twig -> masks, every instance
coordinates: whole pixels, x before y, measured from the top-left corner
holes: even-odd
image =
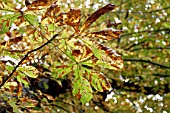
[[[126,36],[129,36],[134,34],[145,33],[156,32],[165,31],[169,31],[170,33],[170,29],[168,28],[163,28],[165,29],[152,30],[145,30],[137,32],[133,32],[120,35],[121,39],[122,38]]]
[[[13,75],[16,70],[20,65],[20,63],[21,65],[23,61],[27,58],[29,54],[38,50],[42,48],[52,41],[52,40],[58,36],[58,34],[55,34],[52,38],[45,43],[39,47],[28,52],[27,53],[16,66],[10,74],[2,83],[0,86],[0,88],[13,77]]]
[[[165,77],[170,77],[170,75],[162,74],[156,73],[152,75],[155,75],[153,76]]]
[[[93,103],[100,107],[103,111],[110,113],[114,113],[114,112],[109,110],[102,105],[102,102],[97,102],[93,100]]]
[[[163,77],[170,77],[170,75],[165,74],[153,73],[154,76]]]
[[[133,47],[143,43],[147,41],[145,40],[143,41],[142,41],[136,44],[133,44],[124,50],[129,50]]]
[[[158,12],[164,10],[170,9],[170,6],[160,9],[148,11],[133,11],[129,13],[133,13],[131,14],[135,13],[149,13]],[[113,13],[119,13],[117,14],[124,13],[128,13],[124,11],[120,12],[118,11],[116,12],[110,12]]]
[[[131,58],[127,59],[129,58],[125,59],[122,60],[126,61],[131,61],[142,62],[149,63],[153,65],[160,66],[161,68],[165,68],[170,69],[170,67],[160,64],[153,62],[149,60],[137,59],[133,58],[135,59]]]
[[[61,103],[67,104],[77,109],[80,113],[84,113],[82,110],[75,106],[71,104],[67,103],[66,102],[57,100],[59,102],[63,102]]]
[[[46,103],[46,106],[54,106],[59,108],[63,110],[68,113],[73,113],[64,108],[55,104],[51,104],[47,105]]]
[[[145,49],[170,49],[170,46],[166,47],[152,47],[142,48],[138,48],[130,50],[131,52],[140,50]]]

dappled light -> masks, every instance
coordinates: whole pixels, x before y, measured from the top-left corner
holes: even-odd
[[[167,0],[119,0],[29,0],[0,0],[0,112],[23,113],[42,113],[46,112],[73,113],[139,113],[170,113],[170,22],[170,2]]]

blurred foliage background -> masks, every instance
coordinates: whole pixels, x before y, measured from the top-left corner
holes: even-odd
[[[73,112],[77,113],[81,112],[90,113],[98,113],[96,112],[105,113],[122,113],[126,112],[131,113],[169,113],[170,111],[170,41],[170,1],[168,0],[96,0],[58,0],[61,7],[61,12],[68,12],[70,8],[75,8],[81,10],[81,25],[89,15],[101,7],[109,3],[117,5],[116,9],[102,16],[94,23],[92,25],[90,30],[95,30],[95,31],[103,29],[108,28],[123,30],[125,32],[121,34],[119,39],[112,40],[108,42],[102,42],[103,44],[112,48],[116,50],[121,55],[124,60],[124,67],[121,71],[116,71],[104,69],[100,70],[108,77],[113,89],[111,91],[101,92],[97,92],[97,91],[93,94],[93,98],[90,102],[83,105],[76,99],[71,95],[69,91],[64,91],[70,89],[70,82],[66,80],[64,81],[59,81],[57,82],[63,85],[62,89],[55,92],[50,93],[48,92],[57,88],[61,89],[61,85],[58,86],[50,80],[46,78],[41,79],[43,82],[46,81],[45,84],[39,81],[38,87],[42,86],[44,88],[38,88],[42,91],[45,87],[50,90],[44,92],[48,94],[48,99],[44,97],[41,93],[32,92],[36,98],[35,100],[42,100],[43,105],[41,103],[35,107],[32,104],[33,102],[30,100],[25,100],[25,105],[30,107],[34,107],[32,111],[26,110],[28,112],[43,112],[48,111],[52,113],[55,112]],[[0,112],[6,109],[10,110],[11,105],[16,112],[20,112],[25,110],[22,104],[15,98],[6,96],[11,94],[11,90],[3,91],[1,89],[0,96],[0,101],[6,102],[7,106],[3,104],[1,105]],[[10,3],[8,5],[12,7],[20,7],[24,6],[24,0],[16,0],[12,1],[8,0]],[[51,100],[49,95],[53,95],[53,93],[58,93],[54,96],[58,95],[56,100]],[[3,41],[4,35],[0,36],[0,41]],[[63,31],[63,35],[67,35],[68,31]]]

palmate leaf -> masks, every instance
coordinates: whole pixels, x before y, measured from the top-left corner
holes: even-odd
[[[114,9],[116,6],[111,4],[107,4],[107,5],[99,9],[90,15],[87,19],[83,25],[80,30],[80,34],[81,33],[87,28],[95,21],[102,15]]]

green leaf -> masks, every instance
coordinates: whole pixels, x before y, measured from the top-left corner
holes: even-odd
[[[0,17],[0,23],[1,23],[8,20],[9,19],[17,17],[21,15],[20,13],[16,13],[12,14],[7,14]]]
[[[74,83],[72,93],[74,96],[79,93],[79,90],[81,86],[81,80],[79,79]]]
[[[20,71],[25,74],[25,75],[30,77],[31,78],[36,78],[38,75],[38,71],[35,67],[31,66],[23,66],[25,67],[20,67],[19,66],[18,71]]]
[[[106,77],[107,76],[103,76],[105,75],[99,72],[91,71],[89,71],[91,72],[87,71],[87,75],[86,75],[91,85],[97,90],[101,92],[103,92],[104,90],[108,90],[112,87],[111,86],[109,82]]]
[[[40,26],[39,25],[38,18],[36,15],[32,14],[25,14],[24,17],[26,21],[27,21],[32,25],[36,27]]]
[[[92,89],[90,85],[90,84],[87,79],[83,78],[83,82],[81,83],[82,87],[82,89],[80,89],[81,98],[80,101],[84,104],[89,102],[92,98]]]
[[[86,78],[83,77],[83,75],[79,70],[79,68],[76,68],[76,72],[75,73],[77,77],[78,75],[78,78],[75,78],[74,85],[73,83],[73,88],[72,92],[74,96],[79,95],[80,95],[80,100],[83,104],[89,102],[92,98],[92,89],[89,82]]]
[[[77,64],[76,66],[75,69],[76,67],[75,72],[75,79],[78,78],[79,78],[79,66]]]
[[[92,47],[92,50],[94,54],[94,56],[98,58],[99,59],[103,58],[102,57],[102,51],[95,47]]]
[[[102,86],[101,85],[99,81],[99,79],[97,75],[93,75],[92,78],[92,82],[91,83],[93,87],[97,90],[101,92],[103,92]]]
[[[19,71],[17,77],[16,77],[18,82],[23,83],[25,87],[29,87],[28,81],[25,80],[24,77],[25,79],[25,74],[24,74],[20,72]]]
[[[104,68],[111,69],[111,70],[115,70],[115,67],[110,65],[109,63],[104,62],[100,60],[98,60],[95,65],[98,65]]]
[[[93,65],[92,60],[88,60],[88,61],[83,62],[80,64],[85,65],[90,67],[94,67],[94,63]]]
[[[52,76],[55,78],[62,78],[63,77],[72,71],[72,65],[68,66],[66,65],[62,65],[64,66],[56,66],[56,67],[52,69]]]
[[[69,56],[70,60],[73,60],[71,61],[76,62],[75,58],[70,51],[66,50],[65,53],[67,56],[68,58]]]
[[[48,24],[48,31],[54,31],[56,28],[54,24],[50,24],[49,26]]]
[[[15,68],[12,66],[7,65],[5,66],[6,70],[11,71]]]
[[[11,26],[13,22],[14,24],[14,22],[20,15],[20,13],[17,13],[13,14],[8,14],[1,17],[0,18],[0,23],[2,23],[2,27],[0,31],[0,34],[2,34],[6,33],[9,29]]]

